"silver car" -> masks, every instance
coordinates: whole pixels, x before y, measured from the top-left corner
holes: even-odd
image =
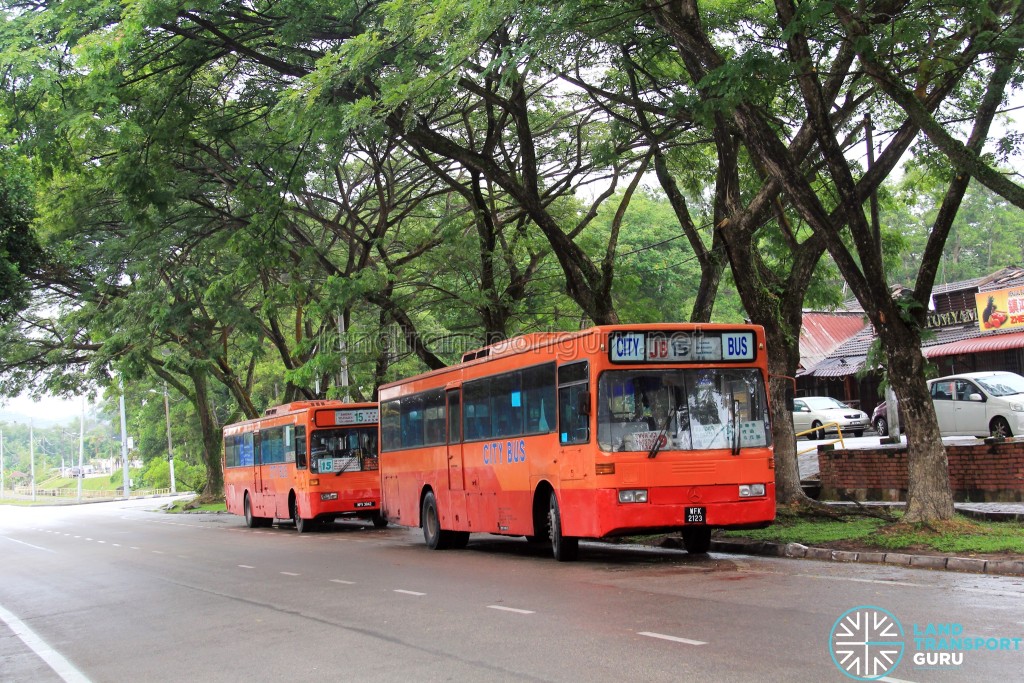
[[[834,398],[828,397],[801,397],[794,400],[792,413],[795,432],[799,433],[813,429],[817,431],[807,436],[816,440],[824,439],[826,432],[837,432],[837,426],[844,432],[851,432],[859,438],[869,426],[869,416],[864,412],[850,407]]]
[[[1014,373],[993,371],[957,374],[928,381],[928,384],[942,436],[962,435],[979,437],[998,436],[1007,437],[1024,434],[1024,377]]]

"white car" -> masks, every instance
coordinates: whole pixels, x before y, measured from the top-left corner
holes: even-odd
[[[792,413],[795,432],[799,433],[813,429],[818,430],[807,437],[817,440],[824,439],[826,432],[837,432],[837,425],[844,432],[852,432],[854,436],[860,437],[869,426],[869,416],[862,411],[850,407],[834,398],[828,397],[803,397],[794,399]]]
[[[982,437],[995,436],[1009,437],[1024,434],[1024,377],[1014,373],[992,371],[959,374],[930,380],[928,384],[942,436],[954,436],[958,435]]]

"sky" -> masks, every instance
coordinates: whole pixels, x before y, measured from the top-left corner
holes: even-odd
[[[55,421],[64,422],[81,415],[82,407],[82,398],[78,397],[68,400],[51,397],[45,397],[37,402],[26,395],[12,399],[0,399],[0,417],[17,420],[26,420],[30,419],[41,424]],[[90,411],[93,407],[87,404],[86,411]]]

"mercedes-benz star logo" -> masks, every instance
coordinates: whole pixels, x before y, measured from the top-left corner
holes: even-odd
[[[880,679],[894,671],[904,654],[904,632],[900,623],[893,614],[882,608],[871,606],[860,606],[847,611],[835,622],[830,635],[830,651],[834,662],[838,669],[852,679],[864,681]]]

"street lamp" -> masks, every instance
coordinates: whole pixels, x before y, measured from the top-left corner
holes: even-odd
[[[166,380],[163,384],[163,396],[165,412],[167,448],[167,458],[169,465],[170,486],[171,494],[176,494],[176,485],[174,467],[174,461],[172,443],[171,425],[169,411],[169,398]],[[160,393],[151,388],[148,393]]]
[[[128,451],[126,421],[124,394],[123,383],[123,379],[119,377],[119,387],[120,391],[119,402],[120,419],[121,441],[121,449],[123,465],[123,486],[124,496],[126,500],[130,498],[130,487]]]
[[[36,500],[36,486],[35,469],[34,446],[34,430],[33,423],[30,419],[30,463],[31,485],[31,499],[34,503]]]
[[[171,426],[169,412],[169,401],[167,384],[165,380],[163,388],[163,393],[165,412],[167,445],[169,469],[171,494],[176,494],[176,489],[174,466],[174,462],[172,446]]]

